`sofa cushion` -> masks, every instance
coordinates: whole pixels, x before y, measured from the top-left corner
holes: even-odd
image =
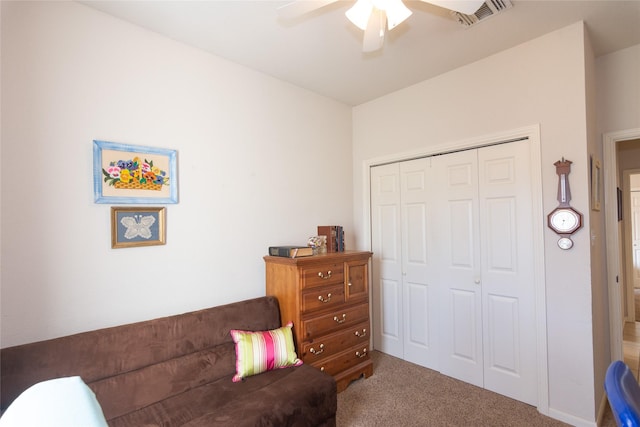
[[[241,382],[233,383],[230,376],[208,384],[193,388],[178,395],[109,421],[110,427],[173,426],[193,427],[238,426],[304,426],[331,425],[335,423],[335,415],[337,408],[337,398],[336,383],[332,377],[308,365],[303,365],[287,369],[278,369],[248,378]]]
[[[236,357],[236,373],[233,377],[233,381],[237,382],[249,376],[275,369],[300,365],[304,363],[297,357],[293,341],[292,330],[293,323],[289,322],[286,326],[267,331],[251,331],[231,330],[230,333],[235,343]]]
[[[201,385],[217,381],[222,378],[228,379],[234,370],[235,356],[234,344],[230,342],[212,348],[141,368],[135,371],[122,374],[91,383],[90,386],[101,403],[105,416],[109,420],[143,408],[159,401],[167,399]],[[122,392],[128,390],[127,394]]]

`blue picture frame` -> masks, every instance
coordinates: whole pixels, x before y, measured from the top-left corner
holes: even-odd
[[[94,195],[95,203],[110,204],[177,204],[178,198],[177,150],[131,145],[97,140],[93,140],[94,178]]]

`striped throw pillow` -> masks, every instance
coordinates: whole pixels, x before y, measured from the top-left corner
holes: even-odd
[[[283,327],[268,331],[253,331],[231,330],[230,333],[236,345],[236,373],[231,380],[238,382],[249,376],[275,369],[301,365],[304,363],[297,356],[293,342],[292,331],[293,322],[290,322]]]

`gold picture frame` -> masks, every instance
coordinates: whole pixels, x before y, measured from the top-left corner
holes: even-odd
[[[161,245],[165,245],[166,241],[166,207],[111,207],[111,248],[122,248]]]

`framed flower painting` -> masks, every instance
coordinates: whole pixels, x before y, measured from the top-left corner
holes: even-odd
[[[172,204],[178,203],[177,186],[177,154],[176,150],[138,146],[94,140],[93,144],[94,164],[94,194],[96,203],[131,204],[163,203]]]

